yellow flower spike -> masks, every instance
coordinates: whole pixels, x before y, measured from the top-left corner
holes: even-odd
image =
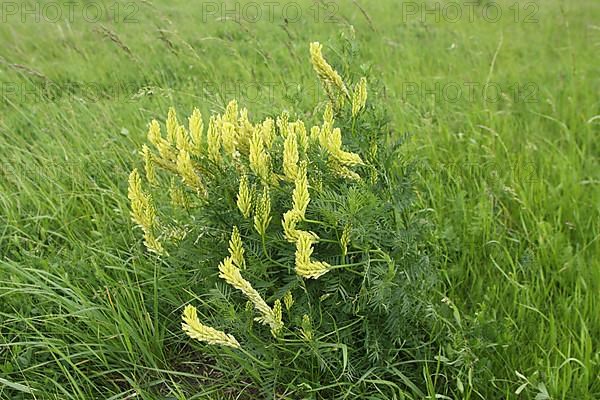
[[[184,310],[182,317],[182,329],[188,336],[194,339],[205,342],[212,345],[222,345],[234,348],[240,348],[241,346],[234,336],[225,333],[203,324],[199,320],[197,316],[197,309],[191,305],[187,305]]]
[[[293,191],[292,197],[293,203],[293,209],[298,215],[302,219],[304,219],[307,207],[310,201],[310,195],[308,190],[307,167],[306,160],[300,163],[296,179],[295,180],[295,187]]]
[[[304,314],[302,320],[301,329],[301,333],[305,340],[310,341],[313,339],[312,324],[310,317],[306,314]]]
[[[339,128],[334,128],[328,138],[327,149],[333,154],[335,154],[340,151],[342,146],[342,142],[341,129]]]
[[[324,111],[323,118],[323,124],[329,127],[330,129],[333,128],[334,122],[335,122],[334,117],[334,113],[333,106],[331,102],[328,102]]]
[[[192,146],[189,135],[185,127],[181,126],[180,125],[177,129],[176,134],[176,146],[179,151],[183,150],[187,152],[192,152]]]
[[[293,295],[292,295],[291,291],[287,291],[284,296],[283,299],[286,310],[289,312],[294,303]]]
[[[221,147],[221,134],[217,127],[217,119],[214,115],[210,117],[207,133],[207,148],[209,157],[213,162],[218,163],[221,159],[221,155],[220,151]]]
[[[238,142],[238,146],[241,147],[244,152],[247,152],[249,147],[249,143],[253,136],[255,130],[261,127],[255,127],[250,121],[248,117],[248,110],[244,107],[240,112],[240,116],[238,122],[238,129],[237,133],[236,138]]]
[[[240,234],[237,226],[234,226],[232,231],[231,238],[229,242],[229,253],[233,262],[238,268],[243,269],[245,268],[245,264],[244,255],[245,251],[243,247]]]
[[[359,112],[363,110],[366,104],[367,98],[367,81],[365,77],[362,77],[359,83],[355,87],[352,100],[352,116],[355,117]]]
[[[259,130],[255,130],[250,141],[249,152],[249,161],[251,170],[265,182],[269,182],[271,177],[271,170],[269,157],[264,148],[264,145],[261,134]]]
[[[255,319],[263,325],[269,325],[273,333],[279,332],[283,326],[282,322],[275,313],[273,309],[270,308],[261,296],[251,285],[251,284],[242,277],[239,269],[235,266],[231,257],[227,257],[220,263],[219,268],[220,273],[219,277],[225,280],[228,284],[241,291],[252,303],[261,316]]]
[[[131,202],[131,210],[132,220],[143,228],[151,228],[154,223],[155,214],[152,206],[149,201],[149,196],[143,192],[141,180],[137,169],[134,169],[129,176],[128,197]]]
[[[344,228],[340,239],[340,242],[343,256],[346,256],[348,252],[348,246],[350,243],[351,238],[352,226],[350,223],[347,223]]]
[[[312,233],[301,231],[296,242],[295,267],[296,273],[300,276],[307,279],[316,279],[330,271],[331,266],[325,262],[315,261],[310,260],[313,250],[313,245],[317,239]]]
[[[198,108],[194,108],[192,115],[188,119],[188,123],[189,129],[192,145],[191,150],[192,154],[197,156],[201,154],[202,150],[203,140],[203,132],[204,128],[202,116]]]
[[[320,129],[318,138],[320,146],[325,149],[329,149],[329,144],[330,138],[333,133],[333,127],[334,123],[333,110],[331,103],[328,103],[325,110],[323,117],[323,124]]]
[[[228,155],[235,157],[236,147],[237,142],[236,137],[236,129],[235,125],[227,121],[223,121],[221,129],[222,129],[221,137],[222,143],[223,148]]]
[[[149,128],[147,136],[148,140],[155,146],[158,146],[158,143],[160,143],[162,139],[160,128],[160,124],[156,120],[152,120],[149,125]]]
[[[306,264],[296,265],[296,273],[300,276],[306,279],[317,279],[331,270],[331,266],[325,262],[317,261],[313,261]]]
[[[314,237],[306,232],[301,231],[296,242],[296,251],[295,255],[296,267],[302,264],[306,264],[310,263],[310,257],[312,254],[313,250],[312,246],[315,241]]]
[[[175,109],[170,106],[166,122],[167,132],[167,140],[171,145],[175,143],[177,132],[179,125]]]
[[[248,179],[245,175],[241,177],[239,187],[237,199],[237,204],[238,208],[241,212],[244,218],[249,218],[251,213],[252,205],[252,195],[248,183]]]
[[[283,170],[285,175],[290,181],[294,181],[296,179],[298,172],[298,165],[299,157],[297,139],[295,130],[290,130],[284,142],[283,161]]]
[[[351,166],[364,165],[363,161],[359,155],[354,153],[348,152],[342,150],[342,145],[341,128],[334,128],[332,133],[329,137],[328,145],[328,149],[330,153],[340,164],[347,166]]]
[[[266,148],[270,150],[272,147],[275,136],[275,121],[271,118],[267,118],[262,122],[260,129],[261,135]]]
[[[238,121],[238,105],[237,101],[234,99],[228,103],[225,112],[223,116],[223,120],[232,124],[237,125]]]
[[[289,210],[283,214],[282,227],[283,225],[284,235],[287,241],[291,243],[295,243],[298,238],[298,234],[300,231],[296,229],[296,225],[301,219],[296,210]]]
[[[340,150],[333,155],[339,163],[345,166],[357,166],[364,165],[363,161],[359,155],[355,153]]]
[[[318,126],[314,126],[311,128],[310,135],[310,140],[314,142],[318,142],[321,135],[321,128]]]
[[[289,114],[287,111],[283,111],[281,115],[277,117],[277,121],[276,122],[280,132],[280,135],[284,138],[286,138],[289,131]]]
[[[183,182],[191,188],[195,189],[201,195],[206,196],[206,189],[200,178],[195,171],[194,167],[189,154],[186,150],[181,150],[178,155],[177,160],[177,170],[182,178]]]
[[[263,237],[264,237],[271,220],[271,205],[269,189],[266,185],[263,189],[263,193],[261,197],[256,206],[255,214],[254,219],[254,226],[257,232]]]
[[[147,134],[148,139],[157,149],[159,153],[162,158],[168,161],[173,161],[176,156],[174,150],[169,142],[163,138],[162,139],[159,122],[153,119],[149,125],[148,136]]]
[[[326,61],[322,54],[322,45],[316,42],[310,44],[310,50],[311,62],[315,71],[322,82],[327,93],[331,100],[342,105],[343,105],[345,98],[349,99],[350,97],[349,93],[340,75]]]
[[[274,319],[277,324],[275,329],[272,329],[271,332],[274,336],[277,336],[283,327],[282,317],[283,315],[282,305],[281,301],[278,299],[274,301],[273,311]]]
[[[144,236],[144,243],[147,249],[160,255],[165,253],[164,249],[154,234],[154,230],[158,227],[158,223],[156,215],[156,211],[152,202],[152,197],[144,192],[142,188],[141,181],[138,171],[134,169],[129,176],[128,189],[128,196],[131,206],[131,212],[132,220],[142,229]]]
[[[157,184],[155,168],[154,164],[150,150],[148,146],[144,144],[141,152],[144,160],[145,166],[146,177],[149,183],[154,185]]]
[[[305,152],[307,151],[309,142],[309,138],[307,132],[304,122],[299,120],[295,124],[295,130],[297,138],[298,143],[302,151]]]
[[[361,176],[356,173],[348,168],[336,162],[335,162],[330,165],[332,170],[339,176],[346,179],[358,181],[362,181]]]

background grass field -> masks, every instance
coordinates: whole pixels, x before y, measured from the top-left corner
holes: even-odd
[[[276,3],[273,12],[261,5],[262,16],[253,22],[255,11],[238,2],[239,14],[226,13],[222,4],[178,1],[106,2],[99,17],[79,1],[69,16],[64,2],[21,3],[9,9],[3,1],[0,28],[0,363],[0,398],[87,399],[237,398],[241,382],[224,382],[201,355],[184,351],[187,340],[179,328],[180,306],[195,293],[194,266],[182,271],[146,256],[129,216],[126,187],[128,171],[139,162],[136,152],[144,141],[147,121],[162,117],[171,104],[187,114],[196,105],[204,114],[220,110],[234,96],[258,118],[285,110],[308,117],[322,97],[308,60],[308,42],[321,41],[330,60],[340,64],[335,45],[340,36],[355,37],[360,63],[383,83],[396,134],[407,139],[403,154],[415,163],[419,205],[434,222],[439,253],[434,255],[442,268],[447,294],[467,320],[476,321],[486,340],[478,365],[490,378],[476,389],[484,399],[600,399],[600,160],[600,3],[593,0],[496,3],[503,16],[496,23],[486,0],[471,9],[462,3],[462,17],[456,19],[441,1],[439,14],[421,14],[424,4],[386,0],[325,2]],[[48,3],[59,4],[64,15],[56,21]]]

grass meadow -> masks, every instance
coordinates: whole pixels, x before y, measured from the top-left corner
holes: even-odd
[[[412,163],[419,212],[433,223],[434,259],[441,271],[443,292],[482,340],[476,365],[482,376],[469,398],[498,399],[599,399],[600,390],[600,3],[594,0],[560,1],[397,2],[392,0],[321,2],[196,2],[155,0],[88,2],[2,2],[0,29],[0,376],[0,399],[221,399],[254,398],[244,379],[224,381],[207,356],[188,350],[189,341],[180,329],[181,305],[190,300],[197,287],[195,265],[184,271],[147,254],[128,214],[127,177],[132,168],[140,165],[138,154],[151,118],[162,119],[170,105],[187,113],[197,106],[203,113],[222,112],[229,99],[236,98],[258,119],[285,110],[307,116],[325,99],[308,61],[308,43],[319,40],[334,64],[340,38],[352,41],[360,64],[382,87],[395,135],[404,142],[401,156]]]

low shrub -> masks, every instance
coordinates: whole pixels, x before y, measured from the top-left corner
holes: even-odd
[[[212,115],[206,123],[197,108],[189,117],[187,127],[182,125],[174,109],[169,109],[165,136],[158,120],[151,121],[147,137],[153,148],[144,145],[141,152],[145,162],[145,182],[136,168],[128,178],[132,218],[142,230],[146,247],[168,263],[184,263],[194,270],[196,296],[183,310],[183,331],[196,341],[197,350],[210,355],[220,372],[252,388],[249,398],[417,398],[443,387],[442,392],[463,391],[471,367],[464,352],[452,350],[461,332],[443,316],[452,306],[443,309],[437,290],[437,272],[428,255],[428,222],[414,206],[410,167],[399,158],[400,142],[391,135],[383,102],[368,92],[366,76],[351,85],[323,58],[320,43],[310,44],[310,60],[328,96],[320,120],[310,126],[286,112],[253,123],[247,110],[231,100],[223,114]],[[350,68],[345,75],[356,75]]]

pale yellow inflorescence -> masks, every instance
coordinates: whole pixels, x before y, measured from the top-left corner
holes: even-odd
[[[345,99],[349,99],[350,97],[348,90],[340,75],[338,73],[325,59],[322,54],[322,45],[317,42],[310,43],[310,52],[311,62],[315,71],[321,80],[330,100],[336,104],[343,104]]]
[[[230,335],[201,323],[197,316],[197,309],[191,305],[187,305],[184,310],[182,317],[183,321],[182,324],[182,328],[187,335],[194,339],[205,342],[212,345],[219,345],[228,346],[234,348],[240,348],[241,346],[234,336]]]
[[[301,231],[296,244],[295,264],[296,263],[295,269],[297,274],[302,277],[309,279],[309,278],[316,279],[330,271],[331,267],[330,265],[324,262],[311,260],[311,256],[313,251],[313,245],[315,241],[315,235],[308,232]]]
[[[293,201],[293,209],[284,213],[282,223],[286,239],[291,242],[296,244],[295,270],[298,275],[304,278],[311,279],[316,279],[330,271],[331,266],[324,262],[311,260],[314,243],[318,241],[318,236],[314,233],[296,229],[297,223],[305,219],[306,210],[310,201],[310,197],[308,189],[307,169],[306,162],[302,162],[299,166],[292,197]]]
[[[148,146],[144,144],[141,153],[144,160],[144,165],[145,169],[146,177],[149,183],[153,184],[153,185],[157,183],[156,175],[155,166],[153,161],[151,152]]]
[[[217,117],[211,116],[208,127],[207,132],[207,152],[210,160],[216,163],[220,162],[221,158],[220,150],[221,146],[221,133],[218,129],[217,124]]]
[[[350,223],[346,224],[343,230],[340,240],[340,242],[342,250],[342,256],[346,256],[348,252],[348,247],[351,240],[352,226]]]
[[[289,114],[287,111],[283,111],[281,115],[277,117],[276,122],[278,129],[279,127],[280,135],[284,138],[286,138],[289,131]]]
[[[298,173],[298,164],[299,158],[297,138],[296,131],[293,129],[288,132],[287,138],[286,136],[284,143],[283,162],[283,170],[285,175],[290,181],[294,181]]]
[[[268,118],[260,124],[254,125],[249,121],[246,109],[238,110],[237,102],[231,101],[227,106],[224,114],[210,117],[205,141],[203,137],[203,124],[201,115],[196,108],[188,120],[189,132],[184,126],[179,126],[175,109],[169,109],[167,120],[167,139],[162,138],[158,121],[152,121],[149,127],[148,137],[158,150],[159,156],[154,156],[146,145],[142,148],[147,178],[152,183],[156,182],[155,165],[177,173],[185,184],[202,196],[206,196],[207,191],[193,157],[206,156],[215,163],[223,162],[222,149],[228,157],[238,164],[242,154],[246,154],[250,170],[262,181],[264,189],[255,206],[247,175],[241,177],[237,199],[237,205],[244,217],[249,218],[254,207],[254,227],[263,237],[270,222],[271,205],[268,187],[280,178],[272,171],[270,150],[278,136],[283,140],[283,176],[294,184],[292,209],[284,213],[282,221],[285,239],[297,245],[296,273],[307,278],[316,278],[330,270],[329,264],[310,260],[305,262],[307,253],[311,253],[318,238],[314,233],[304,232],[296,227],[304,218],[310,199],[307,174],[307,151],[312,142],[328,152],[330,168],[338,175],[350,179],[360,179],[359,175],[349,168],[365,164],[359,155],[343,150],[341,129],[334,127],[334,110],[331,102],[326,106],[321,127],[313,127],[309,136],[302,121],[289,122],[289,113],[284,112],[274,121]],[[162,248],[153,234],[154,227],[140,224],[144,229],[146,242],[153,251],[161,252]],[[363,105],[363,82],[357,85],[357,101]],[[182,192],[171,192],[176,204],[184,204]],[[328,70],[321,62],[322,71]],[[238,167],[241,172],[246,167]],[[306,246],[308,236],[310,244]]]
[[[237,198],[237,204],[238,208],[242,214],[245,218],[249,218],[251,213],[252,207],[252,194],[249,185],[247,176],[243,175],[240,180],[239,188]]]
[[[188,151],[181,149],[179,152],[176,163],[178,172],[182,178],[183,182],[191,188],[196,190],[200,195],[205,196],[206,194],[206,189],[199,176],[196,172]]]
[[[292,295],[291,291],[287,291],[284,296],[283,299],[286,310],[289,312],[294,303],[293,295]]]
[[[192,146],[191,139],[185,127],[181,126],[179,126],[176,131],[176,145],[177,149],[186,151],[187,152],[192,152]]]
[[[231,258],[233,262],[238,268],[243,269],[245,268],[245,262],[244,255],[245,251],[243,247],[239,230],[236,225],[235,227],[234,225],[229,243],[229,253]]]
[[[352,116],[356,117],[365,107],[367,99],[367,81],[365,77],[362,77],[359,83],[355,87],[352,100]]]
[[[191,153],[197,156],[202,153],[202,148],[204,140],[203,137],[203,132],[204,128],[202,116],[200,112],[197,108],[194,108],[192,114],[188,119],[189,129],[192,145]]]
[[[344,151],[342,148],[342,137],[340,128],[333,128],[334,122],[333,109],[330,103],[325,110],[323,118],[323,124],[319,129],[314,131],[314,136],[318,141],[321,147],[327,151],[330,156],[331,166],[332,170],[338,175],[345,178],[355,180],[361,180],[360,176],[349,168],[357,166],[364,165],[364,163],[359,155],[355,153]]]
[[[175,143],[176,139],[177,131],[179,126],[175,109],[171,106],[168,111],[168,114],[166,122],[167,134],[167,141],[171,144]]]
[[[299,120],[293,124],[293,128],[296,134],[297,138],[298,144],[302,152],[306,152],[308,150],[309,142],[309,138],[307,132],[306,127],[303,121]]]
[[[222,142],[222,146],[226,153],[227,154],[234,156],[236,155],[237,147],[236,126],[232,123],[221,119],[220,124],[221,138]]]
[[[262,133],[259,126],[255,126],[250,122],[247,109],[243,108],[240,112],[240,115],[238,119],[238,125],[236,137],[237,138],[238,146],[241,152],[247,153],[249,148],[249,142],[252,136],[256,129],[262,137]]]
[[[249,143],[249,163],[252,171],[265,182],[269,182],[271,179],[271,173],[270,158],[264,146],[264,142],[260,130],[257,129],[253,132],[252,137]]]
[[[301,328],[301,333],[305,340],[310,341],[313,339],[313,335],[312,322],[309,316],[310,315],[304,314],[302,319]]]
[[[233,98],[228,104],[223,115],[223,121],[228,122],[235,125],[238,123],[238,105],[237,101]]]
[[[267,186],[264,186],[262,195],[256,205],[255,213],[254,218],[254,226],[257,232],[263,237],[265,236],[268,227],[272,218],[270,214],[271,214],[271,205],[270,194],[269,190]]]
[[[137,169],[134,169],[129,176],[128,197],[131,204],[131,212],[132,220],[142,229],[144,236],[144,244],[149,250],[158,254],[164,254],[164,249],[162,245],[158,240],[155,235],[158,225],[155,208],[153,204],[151,195],[144,192],[141,185],[141,180]]]
[[[308,205],[310,201],[310,196],[308,188],[307,166],[307,162],[302,162],[298,168],[297,176],[294,181],[295,185],[292,195],[293,205],[293,209],[298,215],[302,219],[304,218]]]
[[[275,137],[275,121],[271,118],[266,118],[259,127],[261,136],[262,136],[265,147],[269,150],[271,150]]]
[[[171,162],[175,160],[176,156],[175,150],[170,142],[162,137],[159,123],[155,120],[152,120],[149,126],[148,135],[147,135],[149,140],[157,149],[159,153],[160,157],[168,162]]]
[[[276,303],[277,308],[270,308],[258,292],[254,289],[250,283],[241,276],[240,269],[235,266],[231,257],[227,257],[219,264],[220,277],[233,287],[241,291],[252,303],[261,316],[255,319],[264,325],[270,326],[272,334],[275,336],[280,332],[283,326],[280,303]]]

